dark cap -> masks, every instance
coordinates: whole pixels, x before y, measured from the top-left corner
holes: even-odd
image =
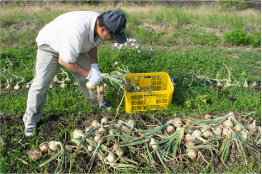
[[[124,32],[124,30],[126,26],[126,18],[124,14],[120,11],[109,11],[104,14],[104,20],[105,24],[109,31],[113,34],[116,41],[121,44],[126,42],[127,40],[126,36]]]

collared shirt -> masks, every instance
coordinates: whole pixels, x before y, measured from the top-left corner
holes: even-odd
[[[49,45],[53,49],[59,53],[59,57],[64,61],[68,63],[75,63],[80,53],[88,52],[90,50],[94,47],[101,43],[102,39],[97,35],[94,39],[94,33],[96,21],[100,13],[88,11],[75,11],[73,12],[69,12],[62,15],[58,17],[44,27],[39,33],[36,39],[38,46],[45,44]]]

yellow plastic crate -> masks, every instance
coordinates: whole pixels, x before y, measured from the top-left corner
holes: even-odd
[[[125,79],[130,86],[135,86],[137,90],[132,89],[133,92],[126,92],[125,95],[125,109],[127,113],[138,112],[136,111],[157,110],[161,110],[165,109],[171,104],[174,88],[174,87],[168,74],[164,72],[158,72],[154,73],[135,73],[127,74],[125,75]]]

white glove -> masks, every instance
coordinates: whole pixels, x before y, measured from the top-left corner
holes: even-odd
[[[90,83],[95,86],[96,85],[100,83],[100,82],[104,79],[100,76],[101,72],[96,70],[97,69],[91,68],[91,69],[87,78],[87,79],[90,81],[86,83],[92,82]]]
[[[97,63],[93,64],[91,64],[91,68],[95,69],[100,72],[99,68]]]

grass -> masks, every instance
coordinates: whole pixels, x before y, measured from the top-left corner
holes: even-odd
[[[255,111],[252,117],[261,123],[261,97],[260,86],[256,88],[252,87],[244,88],[240,86],[229,88],[218,88],[216,83],[211,84],[203,80],[197,80],[196,75],[206,76],[210,78],[224,79],[229,77],[226,65],[230,69],[232,83],[244,83],[246,78],[250,85],[255,81],[261,81],[261,47],[243,46],[236,46],[226,42],[222,33],[240,28],[247,33],[260,32],[261,16],[259,11],[252,9],[240,11],[235,10],[231,11],[209,6],[191,7],[170,7],[162,5],[153,5],[142,6],[131,4],[105,4],[96,5],[65,3],[67,4],[49,3],[38,3],[23,5],[9,3],[1,8],[0,30],[1,34],[1,56],[0,63],[1,73],[5,69],[14,74],[25,78],[27,82],[31,81],[34,75],[34,68],[36,53],[35,37],[42,27],[57,16],[67,11],[80,10],[92,10],[101,12],[111,9],[121,9],[127,15],[128,21],[126,32],[128,37],[135,38],[140,45],[139,51],[133,48],[112,49],[111,43],[105,42],[99,47],[98,58],[100,70],[105,73],[109,73],[119,68],[124,69],[127,65],[130,72],[167,72],[176,83],[172,105],[166,111],[150,111],[142,113],[126,114],[124,110],[124,104],[120,108],[120,119],[130,118],[139,119],[144,115],[161,120],[170,120],[174,115],[201,118],[207,113],[221,116],[231,111],[238,113],[249,113]],[[54,172],[57,164],[55,160],[45,167],[39,169],[39,165],[49,157],[45,156],[40,161],[30,162],[27,156],[27,150],[36,149],[43,141],[58,140],[68,144],[70,132],[77,128],[83,128],[84,121],[92,119],[99,119],[106,115],[115,116],[115,111],[121,100],[117,86],[109,88],[105,98],[113,105],[113,110],[108,112],[92,107],[86,100],[80,89],[71,82],[65,90],[55,86],[49,90],[44,112],[37,137],[29,138],[24,137],[22,117],[25,110],[28,90],[24,85],[22,90],[15,91],[11,89],[7,90],[2,88],[0,92],[1,99],[0,104],[0,117],[2,124],[0,128],[0,173],[8,173],[13,172],[18,173],[37,172],[46,173]],[[261,161],[248,157],[248,165],[241,163],[227,168],[220,166],[207,172],[245,173],[250,172],[258,173],[261,169]],[[205,167],[197,163],[180,166],[173,172],[203,172]],[[77,173],[86,172],[83,160],[86,158],[83,154],[74,159],[72,171]],[[133,171],[134,172],[152,173],[157,171],[146,168]],[[1,76],[2,86],[6,80]]]

